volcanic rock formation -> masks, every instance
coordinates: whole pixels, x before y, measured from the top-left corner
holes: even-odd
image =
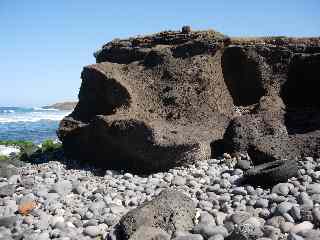
[[[142,172],[158,171],[208,158],[225,150],[232,152],[247,152],[262,162],[272,159],[287,157],[286,153],[291,153],[297,156],[309,154],[318,156],[320,152],[319,147],[319,113],[320,101],[316,93],[319,86],[320,48],[320,38],[295,39],[282,37],[247,39],[233,39],[214,31],[192,31],[185,26],[181,32],[166,31],[154,35],[113,41],[106,44],[95,55],[97,63],[83,68],[82,82],[79,94],[79,101],[74,111],[61,122],[58,135],[62,141],[66,153],[74,158],[92,162],[104,167]]]

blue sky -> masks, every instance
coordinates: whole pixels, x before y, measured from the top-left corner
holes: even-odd
[[[120,38],[172,29],[180,29],[182,25],[191,25],[193,29],[214,29],[231,36],[253,36],[276,35],[299,36],[320,36],[320,0],[270,0],[266,1],[248,0],[239,0],[219,1],[215,0],[193,1],[162,0],[158,1],[143,0],[139,1],[79,0],[56,0],[52,1],[36,0],[0,0],[0,106],[39,106],[60,101],[76,99],[81,82],[80,75],[83,66],[94,63],[93,52],[106,42],[116,38]]]

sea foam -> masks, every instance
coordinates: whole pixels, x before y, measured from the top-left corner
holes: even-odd
[[[54,121],[58,121],[62,120],[62,118],[71,113],[69,112],[71,111],[60,111],[56,109],[46,109],[37,107],[31,108],[15,108],[4,107],[0,108],[0,123],[4,123],[25,122],[35,122],[43,120]]]

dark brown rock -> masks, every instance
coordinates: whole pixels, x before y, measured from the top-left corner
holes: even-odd
[[[157,171],[211,157],[210,144],[212,140],[221,139],[229,120],[233,115],[233,103],[224,81],[221,66],[221,47],[218,47],[220,38],[208,37],[215,33],[206,32],[207,39],[203,39],[200,33],[189,33],[190,40],[187,44],[184,40],[180,45],[173,44],[168,41],[167,45],[156,45],[148,50],[143,59],[131,61],[127,64],[120,64],[110,61],[88,66],[83,69],[82,76],[82,83],[79,94],[79,102],[73,113],[61,122],[59,130],[59,136],[63,143],[66,153],[78,159],[88,160],[106,168],[123,168],[127,170],[144,172],[151,171]],[[172,34],[175,42],[182,38],[179,34]],[[152,40],[151,46],[160,40],[156,34]],[[169,35],[164,35],[162,40],[166,42]],[[115,47],[114,44],[105,48]],[[178,48],[190,50],[189,52]]]
[[[73,112],[61,122],[58,134],[68,155],[74,158],[95,163],[106,168],[126,169],[128,171],[147,172],[163,170],[179,165],[186,164],[226,152],[246,152],[259,163],[282,158],[291,158],[309,155],[319,156],[319,111],[320,103],[316,93],[319,88],[318,76],[320,49],[320,38],[296,38],[276,37],[239,39],[227,37],[215,31],[192,31],[188,26],[179,31],[167,31],[148,36],[143,36],[122,40],[117,39],[104,45],[95,55],[97,64],[84,67],[82,74],[82,82],[79,94],[79,101]]]
[[[309,111],[299,112],[266,112],[258,114],[246,115],[235,118],[231,121],[224,135],[224,141],[226,149],[231,152],[248,153],[252,159],[253,163],[258,164],[279,159],[294,159],[308,156],[319,157],[320,153],[320,129],[320,112]]]
[[[320,66],[319,57],[319,42],[316,48],[313,44],[309,45],[298,42],[291,44],[290,39],[282,38],[272,44],[246,44],[232,45],[226,48],[222,57],[224,77],[227,85],[235,104],[241,108],[246,107],[245,115],[233,119],[228,127],[224,136],[225,151],[248,153],[255,164],[281,159],[292,159],[304,156],[319,156],[319,129],[319,100],[316,92],[320,85],[318,78],[317,70]]]
[[[281,96],[286,105],[290,108],[309,108],[311,107],[316,108],[320,108],[320,99],[318,95],[319,93],[318,89],[320,85],[319,80],[320,52],[312,54],[301,53],[299,54],[295,54],[291,61],[289,68],[288,79],[283,86],[281,90]]]
[[[159,228],[168,233],[171,234],[176,231],[187,231],[192,229],[193,225],[193,218],[195,217],[196,211],[195,206],[192,199],[180,192],[172,190],[164,190],[156,198],[149,202],[147,202],[135,209],[130,211],[126,215],[121,218],[119,225],[119,234],[125,239],[129,239],[138,229],[142,227],[146,227]]]

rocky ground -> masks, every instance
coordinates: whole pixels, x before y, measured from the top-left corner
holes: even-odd
[[[116,239],[112,232],[114,225],[118,223],[119,219],[130,210],[153,198],[163,190],[169,188],[176,189],[191,197],[197,207],[197,211],[194,228],[189,232],[174,232],[170,239],[183,240],[189,240],[258,239],[262,240],[291,239],[299,240],[306,239],[320,239],[319,225],[320,221],[320,159],[306,158],[299,162],[300,168],[298,176],[287,181],[266,189],[242,184],[243,170],[234,167],[234,160],[227,158],[215,159],[199,162],[194,165],[172,169],[168,171],[145,176],[139,176],[128,173],[108,170],[104,171],[87,166],[80,166],[76,163],[65,159],[60,161],[48,161],[44,160],[40,163],[28,163],[20,167],[6,166],[6,171],[1,171],[0,186],[0,239],[37,239],[41,240],[52,239],[66,240],[71,239]]]

